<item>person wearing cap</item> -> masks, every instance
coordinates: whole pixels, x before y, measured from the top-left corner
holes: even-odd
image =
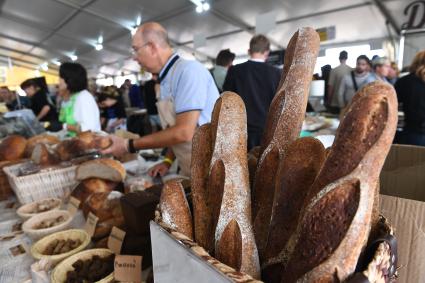
[[[134,53],[133,58],[148,72],[159,74],[160,90],[160,96],[157,103],[158,112],[163,130],[137,139],[125,139],[115,136],[111,136],[113,143],[111,147],[101,153],[111,153],[118,156],[128,152],[133,153],[141,149],[162,148],[167,147],[167,152],[163,161],[149,170],[151,176],[163,175],[167,173],[172,163],[177,159],[180,170],[179,174],[189,177],[193,136],[197,127],[211,121],[211,114],[215,103],[219,96],[215,83],[209,71],[200,63],[194,60],[185,60],[175,53],[170,44],[166,30],[157,22],[148,22],[140,26],[133,37],[132,46]]]
[[[223,86],[227,73],[228,70],[232,65],[235,58],[235,54],[230,51],[230,49],[224,49],[219,52],[216,58],[216,63],[215,67],[211,70],[211,73],[216,83],[218,89],[220,93],[223,91]]]
[[[263,134],[269,107],[276,93],[280,80],[281,74],[279,69],[265,62],[269,55],[270,49],[270,42],[266,36],[259,34],[251,38],[248,52],[251,58],[246,62],[230,67],[227,74],[223,87],[223,91],[232,91],[236,93],[241,97],[245,104],[247,116],[248,146],[249,150],[256,146],[260,145]]]
[[[338,92],[340,88],[342,82],[345,76],[349,75],[352,70],[352,68],[347,65],[346,62],[348,58],[348,53],[345,51],[341,51],[339,57],[340,65],[335,68],[331,70],[328,83],[328,100],[326,104],[329,111],[335,113],[339,113],[340,110],[338,100]]]
[[[372,60],[372,65],[373,71],[371,75],[374,79],[374,80],[378,80],[389,83],[387,76],[389,75],[390,69],[391,67],[390,62],[387,57],[374,57],[376,58]]]

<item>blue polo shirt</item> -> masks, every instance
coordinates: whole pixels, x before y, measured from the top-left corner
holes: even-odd
[[[163,100],[172,97],[174,101],[176,115],[177,114],[195,110],[200,110],[200,116],[198,122],[199,126],[211,121],[211,116],[215,102],[219,98],[219,94],[213,78],[208,70],[200,63],[194,60],[186,60],[180,57],[174,64],[160,84],[160,99]],[[173,54],[162,69],[159,75],[160,77],[170,62],[177,54]]]

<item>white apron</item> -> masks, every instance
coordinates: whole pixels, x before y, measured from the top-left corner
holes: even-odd
[[[192,141],[188,142],[180,143],[171,147],[177,159],[180,170],[179,174],[190,178],[190,170],[192,147]],[[158,100],[156,104],[162,128],[165,129],[174,126],[176,123],[176,115],[175,110],[174,101],[172,96],[171,96],[162,100]],[[174,73],[175,67],[179,61],[177,61],[172,68],[171,73],[171,79]]]

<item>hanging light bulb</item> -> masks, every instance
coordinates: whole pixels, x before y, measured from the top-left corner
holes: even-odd
[[[196,8],[196,12],[198,13],[202,13],[203,12],[203,8],[202,5],[198,5]]]
[[[206,2],[205,1],[202,5],[202,7],[204,11],[208,11],[210,8],[210,4]]]
[[[70,55],[69,57],[72,61],[76,61],[78,58],[78,56],[74,54]]]
[[[95,50],[99,51],[103,49],[103,45],[99,43],[95,45]]]
[[[44,62],[44,63],[40,65],[40,67],[43,71],[47,71],[48,69],[48,62]]]

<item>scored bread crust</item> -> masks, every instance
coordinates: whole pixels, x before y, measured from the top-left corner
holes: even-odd
[[[159,209],[161,214],[162,222],[167,225],[174,230],[183,234],[189,238],[193,240],[193,233],[192,216],[190,210],[184,191],[182,184],[179,180],[170,180],[164,184],[160,199],[159,205]]]
[[[320,40],[316,31],[311,28],[301,28],[294,34],[289,43],[287,51],[285,55],[285,66],[280,83],[280,87],[277,92],[270,106],[266,121],[265,131],[262,142],[261,149],[261,155],[259,159],[255,175],[253,189],[253,214],[254,228],[257,244],[261,259],[266,245],[268,235],[271,213],[274,196],[276,179],[276,172],[288,146],[291,142],[298,138],[301,129],[305,114],[310,84],[319,49]]]
[[[121,162],[112,159],[106,158],[91,160],[83,163],[77,167],[76,172],[76,176],[77,180],[83,180],[91,178],[97,178],[110,181],[117,182],[121,182],[125,179],[126,175],[126,171],[124,167]]]
[[[310,137],[306,137],[298,139],[290,144],[284,157],[280,169],[282,171],[277,173],[278,177],[276,184],[275,199],[274,199],[268,239],[262,263],[267,265],[268,259],[278,256],[280,252],[285,246],[288,239],[296,228],[298,224],[292,219],[298,219],[300,211],[304,203],[304,199],[307,194],[309,189],[321,167],[325,158],[325,150],[322,143],[317,139]],[[262,270],[262,278],[267,282],[280,282],[281,262],[276,262]]]
[[[335,282],[343,281],[354,272],[359,255],[366,244],[371,227],[373,209],[379,175],[393,139],[397,124],[397,101],[395,91],[391,85],[380,82],[374,82],[364,87],[354,98],[337,132],[335,140],[328,157],[311,189],[317,190],[313,197],[308,200],[296,231],[289,241],[284,252],[288,260],[281,282]],[[334,211],[345,198],[346,203],[343,211],[330,216],[322,211]],[[308,250],[312,243],[316,243],[317,254],[309,254]],[[339,178],[327,183],[329,170]],[[328,242],[328,246],[317,242],[321,237]],[[343,176],[343,173],[354,164],[355,168]],[[341,162],[352,163],[345,166],[334,167]],[[324,225],[330,221],[334,221],[335,225]],[[317,260],[309,262],[305,259],[313,258]],[[316,184],[326,184],[318,189]],[[342,224],[338,217],[346,220]],[[307,255],[301,261],[300,255]],[[349,197],[350,192],[356,197]],[[347,152],[354,154],[347,156]],[[323,237],[328,232],[328,237]],[[313,220],[315,224],[311,227]]]
[[[215,105],[213,112],[211,126],[212,131],[213,151],[211,160],[210,175],[208,183],[208,189],[211,194],[218,194],[213,204],[213,217],[217,217],[215,231],[215,252],[217,259],[223,262],[240,264],[240,268],[232,266],[238,270],[250,275],[255,278],[259,278],[259,261],[251,221],[251,205],[247,158],[247,138],[246,113],[243,101],[236,93],[224,92]],[[234,240],[226,242],[226,239]]]

